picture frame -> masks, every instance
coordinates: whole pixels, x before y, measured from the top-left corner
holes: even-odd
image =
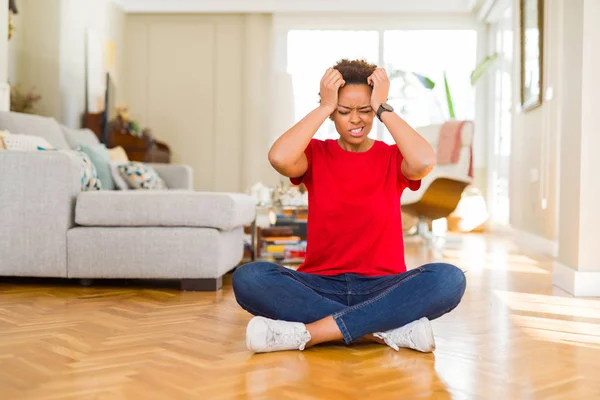
[[[544,38],[544,0],[520,0],[520,39],[521,61],[521,84],[520,82],[521,107],[522,111],[529,111],[541,106],[543,101],[543,86],[544,82],[543,78]]]

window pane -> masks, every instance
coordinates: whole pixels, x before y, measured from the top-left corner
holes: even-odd
[[[389,102],[412,127],[445,122],[449,117],[444,81],[445,70],[457,119],[474,119],[475,109],[475,91],[470,82],[470,74],[476,65],[477,43],[477,34],[475,30],[413,30],[409,31],[384,31],[384,64],[391,78],[390,98]],[[435,83],[435,87],[431,90],[425,88],[417,77],[402,72],[413,72],[429,78]],[[383,140],[393,144],[393,138],[383,126]]]
[[[379,36],[377,31],[329,30],[325,31],[315,30],[291,30],[288,34],[287,72],[292,75],[295,109],[295,122],[299,121],[311,111],[318,106],[320,81],[327,68],[332,66],[341,59],[364,59],[372,63],[377,63],[379,56]],[[320,139],[335,138],[339,136],[332,121],[327,120],[314,137]],[[376,137],[375,132],[371,132],[370,137]]]

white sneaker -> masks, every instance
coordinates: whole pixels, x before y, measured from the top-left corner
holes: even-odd
[[[249,350],[256,353],[290,350],[304,350],[307,343],[311,340],[311,336],[303,323],[274,320],[258,316],[251,319],[247,327],[246,336],[246,345]]]
[[[376,337],[384,340],[387,345],[398,351],[400,347],[409,348],[423,352],[431,352],[435,350],[435,341],[429,320],[425,317],[415,321],[414,321],[402,327],[384,332],[379,332],[372,334]]]

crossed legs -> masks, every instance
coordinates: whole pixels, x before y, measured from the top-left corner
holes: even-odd
[[[456,267],[445,263],[428,264],[399,275],[382,277],[366,278],[351,302],[346,280],[342,277],[327,277],[297,272],[272,263],[256,262],[242,266],[235,271],[233,278],[233,286],[236,299],[241,306],[252,314],[272,320],[301,323],[309,333],[310,339],[303,347],[307,347],[320,343],[343,339],[347,344],[362,338],[390,344],[380,333],[403,327],[422,319],[432,320],[454,309],[459,303],[465,291],[466,281],[463,272]]]

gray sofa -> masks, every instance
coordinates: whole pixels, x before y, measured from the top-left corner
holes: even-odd
[[[168,164],[151,164],[169,187],[167,191],[127,190],[80,191],[80,167],[61,152],[45,151],[21,152],[0,150],[0,276],[53,277],[90,279],[101,278],[177,279],[184,290],[218,290],[222,285],[222,276],[236,267],[243,257],[243,227],[254,219],[255,210],[253,197],[238,193],[196,192],[192,190],[192,170],[187,166]],[[97,143],[96,136],[89,130],[69,130],[51,118],[0,111],[0,130],[43,137],[56,149],[74,148],[79,143]]]

